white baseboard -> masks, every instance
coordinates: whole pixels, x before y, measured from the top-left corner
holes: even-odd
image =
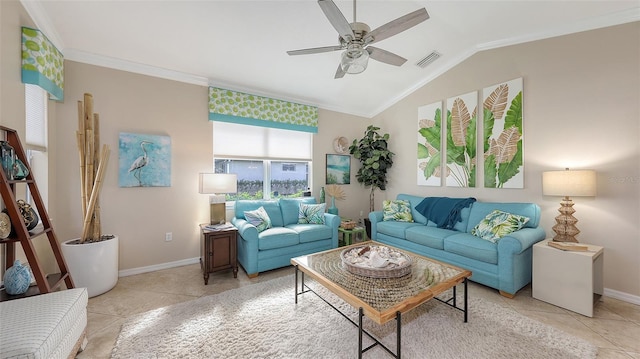
[[[150,266],[128,269],[119,271],[118,276],[123,277],[150,272],[177,267],[199,263],[199,257],[191,258],[178,261],[171,262],[154,265]]]
[[[604,288],[604,296],[609,297],[637,305],[640,305],[640,296],[636,296],[628,293],[617,291],[612,289]]]

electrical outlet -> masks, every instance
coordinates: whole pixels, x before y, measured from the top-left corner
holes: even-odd
[[[166,232],[165,237],[165,241],[172,241],[172,232]]]
[[[360,213],[360,217],[364,216],[363,215],[363,211],[361,209]]]

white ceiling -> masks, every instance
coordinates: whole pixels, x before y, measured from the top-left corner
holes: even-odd
[[[198,1],[177,0],[171,1],[145,0],[141,1],[105,0],[62,1],[58,0],[21,0],[36,24],[64,54],[67,59],[204,85],[210,85],[312,105],[331,110],[368,117],[375,115],[478,51],[634,21],[640,20],[640,0],[626,1],[388,1],[361,0],[357,2],[357,20],[368,24],[372,30],[392,20],[422,7],[427,9],[430,19],[398,35],[378,42],[374,45],[409,59],[403,66],[397,67],[370,60],[366,72],[337,79],[333,78],[340,59],[340,52],[295,56],[288,56],[286,50],[338,45],[338,35],[314,0]],[[434,50],[443,56],[424,69],[414,64]],[[353,20],[353,2],[335,1],[349,23]]]

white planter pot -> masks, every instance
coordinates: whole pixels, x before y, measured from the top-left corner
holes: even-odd
[[[114,238],[98,242],[79,244],[72,244],[76,239],[66,241],[62,243],[61,248],[70,273],[76,287],[87,287],[89,297],[93,297],[104,293],[110,290],[116,285],[118,278],[118,259],[119,237],[115,236]]]

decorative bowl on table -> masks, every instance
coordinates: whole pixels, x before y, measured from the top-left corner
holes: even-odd
[[[355,221],[351,221],[349,220],[347,221],[342,221],[340,225],[340,227],[341,227],[346,230],[351,230],[355,228],[357,224]]]
[[[341,253],[341,258],[344,268],[351,273],[358,275],[375,278],[395,278],[405,276],[411,272],[412,259],[404,253],[386,246],[374,245],[363,245],[345,249]]]

